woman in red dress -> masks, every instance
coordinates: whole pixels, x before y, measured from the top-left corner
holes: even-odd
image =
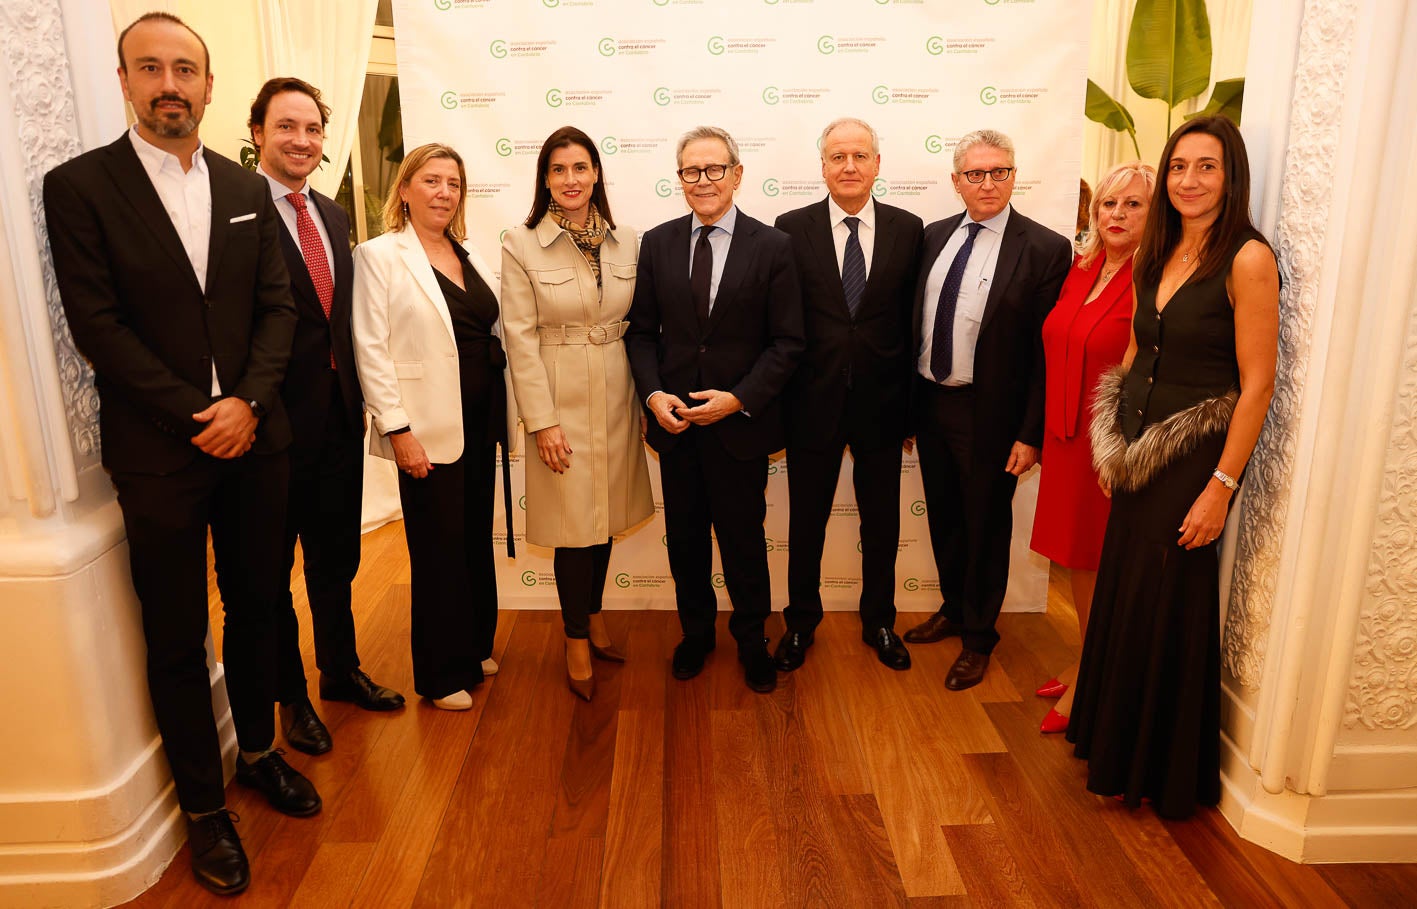
[[[1069,571],[1070,585],[1081,631],[1084,635],[1110,503],[1098,485],[1087,428],[1090,398],[1101,374],[1121,361],[1130,340],[1133,300],[1131,276],[1132,257],[1139,244],[1155,182],[1155,169],[1138,161],[1117,165],[1101,179],[1090,205],[1090,230],[1042,330],[1046,369],[1045,428],[1040,482],[1031,548]],[[1063,698],[1043,719],[1042,733],[1064,732],[1073,694],[1069,689],[1076,675],[1076,666],[1037,689],[1040,696]]]

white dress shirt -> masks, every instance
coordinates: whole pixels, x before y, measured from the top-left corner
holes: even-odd
[[[843,271],[846,244],[850,234],[850,229],[845,223],[845,218],[852,217],[829,195],[827,201],[829,217],[839,274]],[[875,212],[874,199],[868,198],[867,202],[855,216],[861,220],[856,229],[864,257],[866,273],[869,278],[873,257]]]
[[[296,211],[288,196],[296,194],[265,171],[263,166],[258,164],[257,171],[268,181],[276,209],[289,234],[295,241],[304,257],[304,249],[300,242]],[[307,181],[297,193],[305,197],[307,210],[310,214],[324,249],[328,268],[333,278],[334,272],[331,242],[319,211],[309,194],[309,185]]]
[[[998,215],[980,223],[983,229],[978,231],[966,265],[956,305],[952,348],[953,360],[949,376],[943,384],[949,386],[965,386],[973,383],[974,356],[983,314],[994,279],[1002,237],[1012,208],[1007,205]],[[968,238],[967,224],[974,223],[966,213],[930,269],[924,291],[922,319],[922,346],[917,362],[918,373],[934,382],[930,361],[936,312],[942,287],[953,260]]]
[[[200,142],[192,157],[190,169],[184,172],[178,157],[153,145],[140,136],[136,124],[129,130],[129,138],[178,235],[200,285],[205,290],[211,227],[211,191],[209,174],[203,155],[203,147]],[[210,393],[214,399],[222,394],[213,357]]]

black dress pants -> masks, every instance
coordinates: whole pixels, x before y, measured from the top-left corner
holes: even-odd
[[[557,547],[554,551],[553,568],[556,580],[558,597],[562,613],[565,637],[573,639],[587,639],[589,635],[589,616],[601,613],[603,603],[603,592],[612,550],[612,541],[608,540],[604,543],[586,547]]]
[[[421,480],[399,472],[399,488],[410,560],[411,584],[411,640],[415,691],[425,698],[442,698],[483,682],[481,661],[491,656],[497,620],[497,594],[492,529],[495,476],[495,445],[466,446],[462,457],[450,464],[438,464]]]
[[[327,431],[317,445],[308,449],[292,448],[290,492],[284,546],[286,578],[292,570],[297,538],[302,550],[302,566],[313,627],[316,666],[324,675],[345,676],[360,666],[351,600],[351,585],[360,563],[364,445],[360,427],[348,427],[338,383],[331,382]],[[276,612],[278,669],[277,698],[284,705],[307,699],[306,681],[299,645],[299,627],[288,585]]]
[[[787,456],[790,508],[788,580],[789,604],[784,611],[785,626],[791,631],[812,632],[824,616],[820,591],[821,566],[826,530],[841,469],[843,451],[848,442],[845,438],[822,450],[789,445]],[[883,448],[851,449],[853,460],[853,480],[860,522],[862,588],[858,606],[864,635],[881,628],[894,629],[896,610],[894,602],[895,568],[900,529],[899,503],[902,450],[898,443]]]
[[[245,752],[269,749],[274,736],[274,608],[288,584],[283,573],[282,545],[289,467],[286,452],[221,460],[201,454],[187,467],[165,476],[116,473],[113,477],[126,529],[133,584],[141,603],[151,700],[182,810],[195,813],[218,810],[225,804],[222,758],[213,709],[205,646],[208,627],[207,532],[209,528],[224,616],[222,659],[238,745]]]
[[[764,526],[768,457],[762,456],[740,461],[728,453],[711,429],[692,426],[679,435],[673,448],[660,453],[668,556],[684,638],[712,641],[717,608],[712,572],[713,534],[717,537],[725,582],[733,609],[728,628],[740,647],[762,647],[765,621],[772,608]]]
[[[920,378],[921,414],[917,431],[919,459],[933,553],[939,577],[944,616],[964,627],[963,648],[988,655],[999,641],[995,626],[1007,587],[1012,526],[1012,499],[1018,479],[1004,470],[1010,449],[981,445],[977,438],[975,410],[989,404],[979,399],[972,386],[946,387]]]

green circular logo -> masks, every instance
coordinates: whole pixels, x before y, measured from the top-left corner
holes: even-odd
[[[712,586],[716,589],[723,589],[725,586],[725,579],[723,573],[714,573],[712,576]]]
[[[507,138],[499,138],[495,143],[494,147],[497,155],[502,157],[506,157],[512,155],[513,147],[511,140]]]
[[[537,585],[537,579],[536,572],[531,570],[526,570],[521,575],[521,581],[524,586],[531,587]]]
[[[493,58],[500,59],[507,57],[509,51],[507,41],[500,39],[496,39],[491,42],[489,46],[489,52]]]
[[[763,181],[762,188],[763,195],[769,197],[775,197],[779,195],[780,191],[779,181],[775,178],[768,178]]]
[[[919,580],[913,577],[907,577],[903,583],[903,589],[907,591],[917,591],[919,588]]]
[[[871,92],[871,98],[874,103],[881,104],[885,104],[889,103],[891,96],[890,89],[884,85],[876,85]]]
[[[909,511],[912,515],[919,516],[926,514],[926,503],[922,500],[916,500],[911,503]]]
[[[603,56],[614,56],[618,48],[616,40],[609,37],[600,39],[598,46],[598,51]]]
[[[612,155],[618,153],[618,144],[616,138],[612,136],[605,136],[600,143],[600,148],[603,153],[607,155]]]
[[[654,5],[662,7],[668,4],[669,0],[652,0]]]
[[[440,97],[440,103],[443,108],[448,110],[452,110],[457,108],[459,104],[459,98],[458,93],[451,91],[445,91]]]
[[[505,241],[506,235],[510,232],[509,229],[503,229],[499,234],[499,244]],[[524,495],[519,498],[519,506],[521,510],[526,511],[526,498]]]
[[[926,137],[924,144],[926,151],[931,154],[939,154],[943,149],[943,143],[942,138],[938,135],[933,134]]]
[[[761,93],[762,100],[769,105],[775,105],[779,103],[780,97],[780,90],[775,86],[766,86]]]
[[[548,106],[552,108],[559,108],[563,103],[563,94],[561,90],[557,88],[551,88],[545,94],[545,100]]]
[[[864,551],[862,542],[858,540],[856,547],[858,553],[863,553]]]
[[[823,35],[818,38],[816,46],[819,53],[826,55],[832,55],[836,49],[833,36],[827,35]]]
[[[669,89],[665,87],[658,87],[652,92],[652,97],[655,104],[661,106],[666,106],[672,101],[672,95]]]
[[[554,8],[559,6],[560,0],[542,0],[544,6],[550,8]]]
[[[726,48],[724,39],[720,36],[712,36],[707,41],[706,45],[710,54],[715,56],[724,54]]]
[[[925,46],[926,52],[933,56],[938,56],[944,53],[945,47],[943,39],[937,35],[933,35],[926,39]]]
[[[433,5],[437,10],[446,11],[452,8],[452,0],[433,0]]]
[[[631,584],[631,576],[628,574],[623,572],[616,575],[614,579],[614,583],[618,588],[625,589],[629,588]]]
[[[982,88],[979,94],[980,101],[987,106],[994,105],[998,100],[998,96],[997,89],[992,86],[987,86]]]
[[[669,197],[672,193],[672,183],[667,179],[661,179],[655,183],[655,192],[658,197],[665,198]]]
[[[765,538],[765,548],[766,552],[773,552],[775,549],[775,541],[771,538]]]
[[[885,196],[889,190],[887,182],[882,178],[878,178],[873,182],[872,191],[872,197],[879,198]]]
[[[985,4],[990,6],[997,5],[1001,0],[984,0]]]

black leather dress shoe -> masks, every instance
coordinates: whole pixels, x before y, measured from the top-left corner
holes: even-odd
[[[675,648],[672,660],[672,676],[680,680],[692,679],[702,671],[706,657],[715,648],[715,643],[711,638],[707,641],[685,638]]]
[[[328,729],[314,710],[312,705],[307,699],[289,705],[281,704],[279,711],[283,733],[288,744],[295,749],[308,754],[315,755],[326,753],[332,749],[332,740]]]
[[[963,631],[962,626],[952,622],[942,614],[938,612],[922,623],[908,630],[904,635],[904,641],[911,643],[933,643],[948,637],[961,635]]]
[[[346,675],[334,676],[321,675],[319,687],[320,697],[325,700],[351,702],[366,710],[375,711],[391,711],[404,706],[405,700],[402,694],[376,683],[360,669],[355,669]]]
[[[863,641],[874,649],[881,663],[894,670],[905,670],[911,667],[911,658],[900,637],[891,629],[883,627],[863,636]]]
[[[779,641],[774,651],[773,660],[777,669],[786,672],[791,672],[803,665],[807,650],[814,641],[813,632],[788,631]]]
[[[963,650],[952,665],[946,676],[945,685],[949,690],[960,691],[973,687],[982,681],[990,661],[990,656],[986,654]]]
[[[233,824],[233,819],[240,819],[230,811],[224,809],[195,819],[188,817],[188,839],[193,874],[200,885],[218,895],[233,895],[246,889],[250,882],[249,863]]]
[[[297,817],[306,817],[318,813],[322,807],[321,799],[312,783],[284,761],[282,749],[275,749],[249,765],[239,754],[236,761],[236,782],[260,791],[272,806],[283,813]]]
[[[765,646],[740,648],[739,659],[744,668],[745,683],[751,690],[761,693],[769,693],[776,688],[777,680],[776,667]]]

